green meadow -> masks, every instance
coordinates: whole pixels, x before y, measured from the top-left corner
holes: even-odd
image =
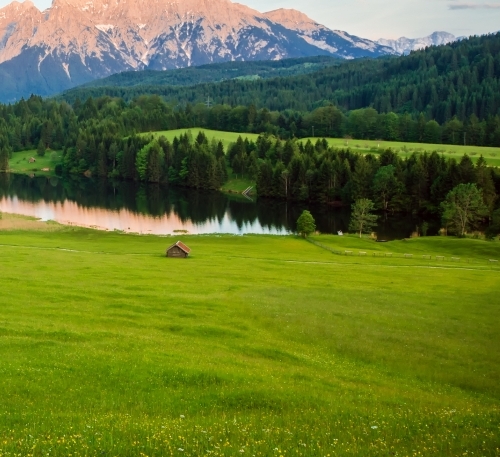
[[[170,141],[173,141],[175,137],[178,137],[182,134],[189,132],[195,137],[200,131],[204,133],[209,140],[214,139],[218,141],[222,141],[226,149],[233,143],[235,143],[240,135],[243,139],[247,138],[252,141],[256,141],[259,135],[257,134],[246,133],[228,132],[199,128],[194,128],[190,129],[180,129],[164,131],[152,132],[155,137],[163,136]],[[150,133],[146,133],[142,135],[147,135]]]
[[[500,148],[435,144],[410,143],[364,140],[356,140],[336,139],[328,138],[328,142],[332,147],[343,148],[348,147],[354,151],[377,154],[379,150],[391,148],[403,157],[408,157],[412,154],[437,151],[447,157],[453,157],[458,160],[465,154],[469,155],[474,162],[482,155],[490,166],[500,166]],[[9,168],[11,172],[25,174],[54,175],[55,165],[61,161],[62,151],[55,151],[56,157],[51,156],[54,151],[48,150],[44,157],[39,157],[35,150],[14,152],[9,162]],[[222,141],[226,149],[241,136],[253,141],[257,140],[258,134],[227,132],[198,128],[181,129],[166,131],[153,132],[154,137],[164,136],[171,141],[177,136],[189,132],[195,137],[199,131],[204,132],[208,138]],[[230,182],[223,188],[235,191],[240,189],[244,190],[254,182],[246,180],[236,181],[236,177],[230,177]],[[314,144],[319,138],[306,138],[301,141],[311,140]],[[36,159],[36,163],[28,163],[31,157]]]
[[[436,151],[448,158],[454,158],[458,160],[465,154],[469,155],[474,162],[482,155],[485,159],[488,165],[497,167],[500,166],[500,148],[456,145],[440,144],[410,143],[371,140],[339,139],[332,139],[330,138],[326,140],[331,146],[341,148],[349,147],[354,151],[377,154],[378,151],[391,148],[402,157],[408,157],[414,153],[429,153]],[[313,142],[316,138],[308,138]]]
[[[500,259],[500,242],[445,238],[422,238],[390,243],[376,243],[368,238],[317,236],[310,240],[338,250],[414,253],[414,259],[338,255],[296,236],[194,236],[166,237],[126,235],[42,223],[4,214],[0,222],[0,393],[0,456],[335,456],[498,456],[500,452],[500,298],[500,267],[489,259]],[[165,247],[180,239],[193,250],[186,260],[164,258]],[[421,253],[444,256],[441,261],[422,259]],[[452,262],[451,256],[467,257],[471,262]]]
[[[233,192],[240,193],[244,192],[247,188],[256,186],[253,180],[247,178],[235,177],[234,173],[231,170],[228,181],[222,186],[221,190],[225,192]]]
[[[48,150],[43,157],[38,156],[36,150],[30,150],[26,151],[14,152],[9,162],[9,171],[14,173],[42,175],[47,176],[54,176],[54,169],[57,164],[61,162],[62,156],[62,151],[55,151]],[[30,158],[34,158],[37,162],[31,163],[29,162]]]
[[[368,140],[342,139],[328,138],[327,140],[330,146],[338,148],[344,148],[348,147],[352,150],[367,153],[377,154],[379,150],[392,149],[403,157],[408,157],[414,153],[420,153],[437,151],[447,157],[452,157],[458,160],[465,154],[468,154],[474,162],[482,155],[490,166],[500,166],[500,148],[471,146],[464,146],[440,144],[410,143],[382,141]],[[172,142],[175,137],[190,131],[193,136],[197,135],[199,131],[203,131],[209,139],[214,138],[223,142],[226,148],[232,143],[236,142],[239,136],[255,141],[259,135],[256,134],[225,132],[199,128],[193,128],[191,129],[181,129],[168,131],[156,132],[153,134],[157,136],[163,135]],[[314,144],[319,138],[305,138],[301,141],[311,140]]]

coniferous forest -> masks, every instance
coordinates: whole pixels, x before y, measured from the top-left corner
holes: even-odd
[[[208,96],[218,104],[233,106],[243,105],[283,112],[288,110],[300,112],[312,111],[316,108],[331,104],[339,108],[343,113],[372,106],[379,113],[407,114],[417,119],[421,112],[426,120],[435,120],[441,125],[456,117],[460,122],[465,123],[473,116],[481,121],[500,114],[500,33],[470,38],[443,46],[433,47],[413,52],[409,56],[374,59],[359,59],[327,67],[311,74],[255,80],[238,78],[217,82],[228,76],[226,71],[210,71],[214,82],[194,85],[186,87],[175,77],[175,70],[167,81],[162,71],[156,76],[140,74],[94,82],[93,86],[73,89],[62,95],[64,99],[72,103],[79,97],[82,101],[90,96],[95,98],[105,95],[122,98],[128,101],[145,94],[158,94],[166,100],[182,105],[204,103]],[[183,80],[192,81],[194,75],[184,75],[185,70],[177,70]],[[203,78],[208,72],[200,71],[199,82],[207,80]],[[130,86],[135,78],[141,83]]]
[[[348,205],[360,198],[372,199],[380,210],[435,214],[449,191],[459,184],[475,183],[481,191],[490,215],[495,211],[500,191],[500,174],[482,158],[474,165],[467,155],[458,162],[436,153],[413,155],[405,160],[390,150],[377,155],[364,155],[345,149],[331,149],[325,141],[297,141],[308,136],[345,138],[474,145],[500,147],[500,33],[427,49],[401,58],[357,61],[323,69],[313,74],[257,81],[232,81],[186,88],[170,88],[192,94],[191,100],[214,89],[225,103],[208,106],[202,103],[191,104],[158,95],[140,95],[130,100],[107,95],[69,101],[32,97],[12,105],[0,105],[0,170],[7,170],[9,157],[16,151],[36,149],[40,155],[52,150],[63,150],[63,161],[57,167],[57,174],[80,174],[148,182],[161,182],[203,189],[219,189],[227,179],[228,165],[237,174],[256,181],[258,196],[341,205]],[[210,140],[201,134],[194,138],[187,134],[169,142],[164,137],[154,138],[149,132],[194,127],[241,132],[243,137],[225,152],[222,142]],[[285,109],[289,100],[295,100],[309,110]],[[245,140],[244,132],[261,134],[256,142]],[[80,95],[91,95],[96,88],[80,90]],[[302,97],[310,97],[314,102],[301,104]],[[225,90],[234,98],[224,99]]]

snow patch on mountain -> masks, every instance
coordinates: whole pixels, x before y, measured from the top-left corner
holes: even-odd
[[[62,63],[62,66],[69,79],[71,80],[71,76],[69,70],[69,64],[67,63]]]
[[[331,30],[311,19],[301,12],[291,9],[279,9],[265,13],[265,16],[289,29],[298,32],[303,39],[317,47],[340,57],[347,59],[366,56],[370,53],[377,55],[394,54],[394,51],[390,48],[372,41],[351,35],[346,32],[337,30]],[[361,51],[366,51],[366,55],[361,55]]]
[[[115,26],[110,24],[98,24],[94,26],[101,31],[107,33],[115,28]]]
[[[460,37],[456,37],[452,34],[445,32],[434,32],[434,33],[426,37],[412,39],[404,37],[402,37],[396,40],[386,39],[380,39],[376,42],[393,49],[397,54],[406,55],[411,52],[431,46],[444,45],[461,39]]]

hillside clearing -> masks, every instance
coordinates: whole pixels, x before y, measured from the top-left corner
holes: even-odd
[[[344,139],[327,138],[329,145],[336,148],[347,148],[364,153],[378,154],[381,150],[392,149],[403,157],[408,157],[414,153],[429,153],[436,151],[448,158],[454,158],[458,160],[465,154],[469,155],[474,162],[482,155],[490,166],[500,166],[500,148],[471,146],[465,146],[441,144],[410,143],[368,140]],[[201,128],[192,128],[190,129],[180,129],[167,131],[153,132],[154,137],[164,136],[170,141],[179,136],[188,132],[195,138],[200,131],[204,133],[210,140],[214,139],[222,141],[226,149],[232,143],[236,142],[240,135],[243,139],[247,138],[251,141],[257,141],[258,134],[244,133],[226,132]],[[315,138],[311,137],[299,140],[306,143],[309,139],[314,143],[321,138]]]
[[[45,155],[42,157],[38,156],[36,150],[29,150],[25,151],[14,152],[11,159],[9,161],[9,171],[14,173],[27,174],[34,174],[38,176],[42,175],[45,176],[55,176],[55,166],[62,161],[62,151],[55,151],[47,150]],[[30,163],[30,159],[34,158],[36,162]]]

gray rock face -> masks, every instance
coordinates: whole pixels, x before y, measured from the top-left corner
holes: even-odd
[[[396,53],[392,48],[339,31],[333,31],[315,22],[298,11],[281,9],[267,13],[262,13],[228,0],[135,0],[129,3],[118,0],[54,0],[51,8],[41,12],[28,0],[23,3],[14,2],[0,10],[0,102],[11,102],[34,93],[45,96],[54,94],[89,81],[124,71],[150,69],[165,70],[225,61],[269,60],[320,55],[329,55],[347,59],[362,57],[375,57]]]

